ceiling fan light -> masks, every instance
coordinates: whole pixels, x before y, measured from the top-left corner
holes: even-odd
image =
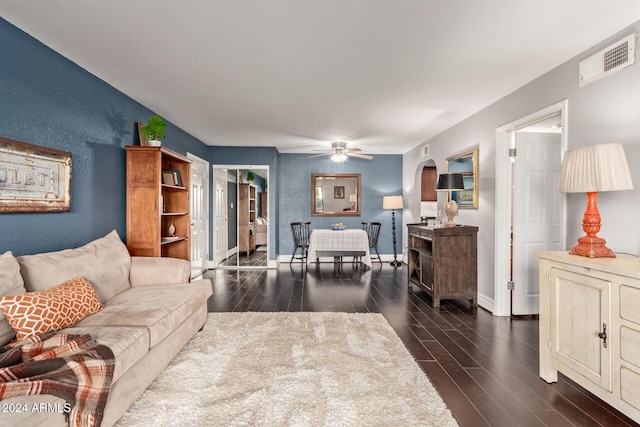
[[[340,163],[344,162],[347,158],[348,157],[344,154],[340,152],[341,153],[336,153],[331,156],[331,160],[335,162]]]

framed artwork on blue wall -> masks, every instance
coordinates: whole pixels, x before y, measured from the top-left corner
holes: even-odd
[[[71,174],[72,170],[71,153],[59,150],[0,137],[0,213],[17,212],[65,212],[71,209]]]

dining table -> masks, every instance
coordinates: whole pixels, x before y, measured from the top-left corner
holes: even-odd
[[[313,229],[310,235],[307,256],[307,263],[318,261],[322,257],[334,257],[334,260],[339,259],[344,256],[353,256],[368,267],[372,266],[369,248],[369,243],[367,233],[361,229],[344,229],[340,230],[326,229]]]

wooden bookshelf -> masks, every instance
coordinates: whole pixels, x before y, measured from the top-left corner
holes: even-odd
[[[239,252],[248,254],[256,250],[255,237],[255,224],[257,204],[256,197],[256,187],[249,184],[241,184],[239,186],[238,216],[239,228]]]
[[[136,256],[158,256],[179,258],[187,260],[191,259],[190,228],[190,159],[163,147],[139,146],[130,146],[125,148],[127,153],[127,229],[126,242],[130,254]],[[170,235],[171,224],[175,227],[174,236]],[[176,179],[167,179],[169,171]]]

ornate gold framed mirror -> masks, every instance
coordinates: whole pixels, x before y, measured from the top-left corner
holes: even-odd
[[[463,152],[447,158],[445,170],[448,173],[459,173],[463,175],[464,186],[464,190],[454,191],[450,192],[452,198],[458,205],[460,209],[478,208],[478,148]]]
[[[361,174],[335,174],[313,173],[311,177],[311,208],[312,216],[361,216],[360,204]]]

